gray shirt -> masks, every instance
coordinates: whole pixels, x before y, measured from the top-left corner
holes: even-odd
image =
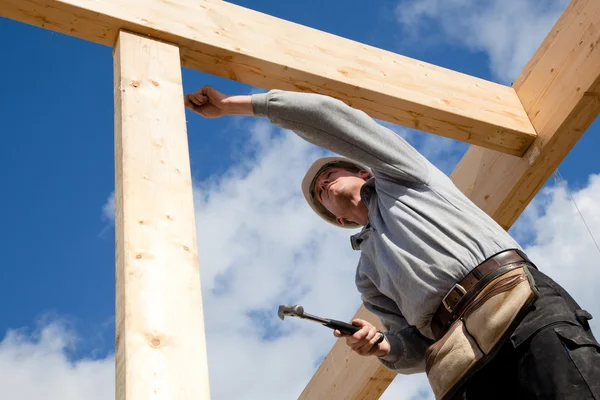
[[[366,114],[330,97],[314,94],[273,90],[252,96],[254,114],[259,117],[266,117],[276,125],[293,131],[308,142],[363,163],[371,168],[372,176],[361,189],[362,200],[368,209],[368,225],[351,237],[352,247],[361,252],[356,272],[356,284],[366,308],[380,318],[391,346],[391,353],[379,359],[386,367],[405,374],[424,371],[424,355],[433,338],[430,326],[432,316],[449,289],[472,269],[487,258],[504,249],[520,247],[507,232],[466,197],[443,172],[438,169],[396,133],[378,123]]]

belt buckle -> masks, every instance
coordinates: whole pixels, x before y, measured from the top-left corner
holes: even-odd
[[[449,306],[447,302],[447,298],[455,289],[462,293],[462,296],[466,295],[467,291],[458,283],[457,283],[453,285],[453,286],[447,293],[442,300],[442,303],[448,312],[452,313],[453,309]]]

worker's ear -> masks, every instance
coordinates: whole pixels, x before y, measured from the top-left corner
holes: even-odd
[[[362,171],[359,171],[358,176],[362,179],[366,181],[367,180],[371,177],[371,175],[368,171],[364,170],[360,170]]]
[[[358,224],[358,223],[349,219],[343,218],[336,218],[337,223],[343,226],[347,224]]]

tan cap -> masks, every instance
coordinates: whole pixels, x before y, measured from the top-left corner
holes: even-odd
[[[326,221],[336,226],[344,228],[353,229],[361,226],[351,222],[347,222],[344,226],[338,223],[335,216],[325,208],[315,196],[314,189],[314,184],[316,179],[323,170],[330,167],[353,167],[362,170],[370,171],[369,168],[353,160],[342,157],[332,156],[318,159],[311,165],[304,177],[302,183],[302,191],[305,198],[309,205],[313,210],[318,215]]]

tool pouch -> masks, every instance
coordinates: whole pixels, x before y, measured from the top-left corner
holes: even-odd
[[[528,270],[528,264],[518,262],[518,265],[507,266],[495,272],[491,280],[471,301],[452,324],[442,338],[430,346],[426,352],[426,373],[436,399],[446,399],[454,395],[461,385],[488,361],[502,345],[513,329],[524,317],[532,303],[537,299],[538,295],[534,280]]]

